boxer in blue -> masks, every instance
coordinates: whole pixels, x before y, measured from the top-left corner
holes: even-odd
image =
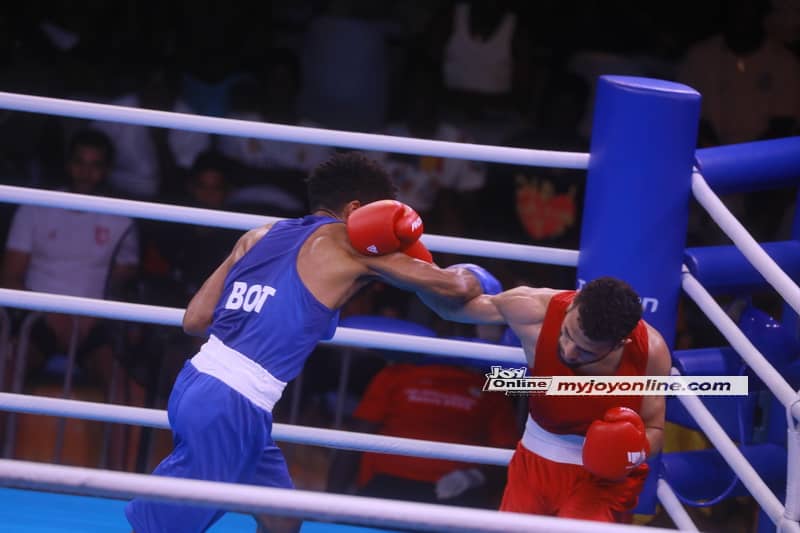
[[[168,412],[175,448],[153,472],[158,475],[289,488],[293,487],[282,453],[271,438],[272,410],[287,383],[299,374],[306,359],[318,342],[332,336],[338,322],[338,309],[363,286],[376,278],[418,294],[450,300],[456,307],[483,292],[474,268],[438,268],[420,241],[422,222],[412,209],[394,200],[395,190],[388,176],[379,166],[356,153],[339,154],[315,169],[307,181],[311,216],[285,220],[246,232],[238,241],[229,257],[212,273],[188,305],[182,322],[186,333],[208,337],[208,341],[181,371],[169,397]],[[204,531],[223,515],[223,510],[163,503],[137,499],[127,505],[126,514],[136,533],[186,533]],[[269,531],[297,530],[298,521],[259,516],[259,523]]]

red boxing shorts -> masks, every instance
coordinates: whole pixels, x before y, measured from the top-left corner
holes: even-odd
[[[645,462],[624,479],[613,481],[598,478],[579,465],[560,463],[546,459],[525,448],[520,441],[508,467],[508,478],[500,510],[505,511],[608,522],[629,523],[632,517],[632,511],[636,506],[649,470]]]

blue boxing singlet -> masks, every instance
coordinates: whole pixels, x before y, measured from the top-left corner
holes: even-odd
[[[221,297],[214,311],[209,340],[191,361],[198,370],[216,377],[270,412],[287,382],[297,377],[309,355],[319,341],[332,337],[338,322],[338,310],[329,309],[312,294],[300,279],[296,266],[299,250],[311,234],[322,225],[339,222],[331,217],[310,215],[302,218],[284,220],[277,223],[232,267],[225,280]]]

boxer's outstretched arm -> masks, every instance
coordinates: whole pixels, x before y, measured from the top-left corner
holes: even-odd
[[[356,256],[356,260],[366,267],[366,271],[362,277],[381,280],[396,287],[423,295],[427,295],[450,306],[461,306],[482,293],[482,289],[477,278],[465,269],[443,269],[434,264],[410,257],[404,253],[394,253],[377,257]]]
[[[426,294],[419,293],[422,300],[444,319],[460,322],[479,324],[508,324],[519,334],[518,330],[523,331],[530,326],[538,326],[544,318],[547,306],[551,296],[558,291],[550,289],[519,286],[495,295],[482,294],[459,306],[447,306],[441,301]]]

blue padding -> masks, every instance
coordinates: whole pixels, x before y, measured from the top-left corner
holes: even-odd
[[[682,374],[700,376],[737,375],[742,367],[742,361],[738,354],[731,348],[709,348],[686,350],[678,350],[672,353],[673,365]]]
[[[716,450],[705,450],[662,454],[662,476],[684,502],[693,505],[702,505],[704,500],[709,500],[722,496],[734,480],[734,473]],[[772,490],[778,492],[785,486],[786,478],[787,451],[784,447],[772,444],[759,444],[739,447],[741,451]],[[730,493],[726,497],[744,496],[750,493],[738,480]]]
[[[373,315],[353,315],[340,319],[339,326],[351,328],[402,334],[430,337],[435,337],[436,333],[432,329],[420,324],[406,320],[388,317]]]
[[[698,92],[684,85],[656,80],[619,76],[602,76],[598,82],[582,225],[578,274],[578,284],[603,276],[614,276],[626,281],[642,296],[645,319],[661,333],[669,345],[673,344],[681,279],[680,271],[687,230],[692,168],[694,161],[701,98]]]
[[[766,408],[766,430],[764,436],[765,441],[783,446],[787,446],[787,437],[788,423],[785,406],[774,396],[770,396]],[[799,367],[800,365],[794,365]]]
[[[765,312],[749,304],[741,314],[737,324],[752,343],[780,373],[800,354],[800,344],[795,336],[780,323]],[[759,381],[755,386],[759,388],[764,388],[763,383]]]
[[[747,293],[769,287],[765,280],[735,246],[708,246],[685,249],[684,261],[693,276],[712,294],[727,293]],[[777,242],[761,243],[765,250],[788,275],[796,280],[800,277],[800,241],[781,241]]]
[[[785,138],[702,149],[696,151],[696,164],[706,180],[717,194],[752,191],[796,185],[800,177],[800,137]]]
[[[738,440],[751,441],[754,433],[754,418],[758,397],[754,392],[745,397],[705,396],[700,400],[716,419],[731,439]],[[666,419],[670,422],[697,431],[701,431],[699,426],[675,396],[671,396],[666,399]]]
[[[797,359],[782,369],[782,377],[789,383],[792,388],[796,390],[800,390],[800,359]],[[800,356],[800,354],[796,355]]]
[[[715,417],[731,439],[747,442],[751,440],[754,429],[754,419],[757,401],[757,394],[751,386],[751,392],[747,397],[737,396],[705,396],[700,398],[703,403]],[[673,364],[684,376],[715,376],[740,375],[744,366],[738,354],[732,348],[706,348],[708,349],[681,350],[673,353]],[[667,397],[666,408],[667,421],[695,430],[701,429],[675,396]]]

